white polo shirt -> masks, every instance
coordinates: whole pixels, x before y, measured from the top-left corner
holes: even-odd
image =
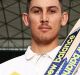
[[[53,60],[58,52],[60,48],[60,46],[59,46],[53,50],[52,50],[46,54],[44,55],[39,55],[35,53],[32,51],[30,45],[27,49],[26,53],[23,55],[12,59],[8,61],[1,64],[0,67],[0,75],[44,75],[44,74]],[[79,69],[75,75],[80,75],[80,69]]]

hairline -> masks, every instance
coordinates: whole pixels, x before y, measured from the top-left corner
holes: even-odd
[[[27,13],[29,13],[29,7],[32,0],[27,0],[27,8],[26,6],[27,10]],[[58,0],[60,4],[61,8],[61,11],[63,11],[62,1],[64,0]]]

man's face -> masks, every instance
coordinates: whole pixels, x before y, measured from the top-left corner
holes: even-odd
[[[32,35],[32,39],[40,43],[43,42],[43,43],[47,43],[52,41],[58,37],[58,34],[62,23],[63,15],[61,11],[61,9],[60,4],[58,0],[32,0],[30,6],[28,16],[28,21],[31,29]]]

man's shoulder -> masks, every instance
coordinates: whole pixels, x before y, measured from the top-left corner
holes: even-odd
[[[16,57],[4,62],[0,64],[0,68],[2,66],[7,66],[11,64],[12,65],[17,64],[18,61],[18,64],[23,62],[25,60],[25,56],[23,55],[20,56]]]
[[[26,71],[28,75],[32,75],[30,74],[30,70],[33,74],[34,73],[33,68],[34,70],[34,67],[31,63],[26,60],[25,54],[20,56],[19,56],[5,62],[1,64],[0,65],[0,75],[16,75],[14,74],[18,75],[21,74],[19,75],[26,75]],[[17,74],[15,73],[20,73],[18,74]],[[27,69],[27,67],[28,67],[28,68]],[[26,68],[26,69],[25,70],[25,68]]]

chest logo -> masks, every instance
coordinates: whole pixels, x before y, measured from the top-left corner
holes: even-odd
[[[9,75],[21,75],[17,72],[13,72]]]

